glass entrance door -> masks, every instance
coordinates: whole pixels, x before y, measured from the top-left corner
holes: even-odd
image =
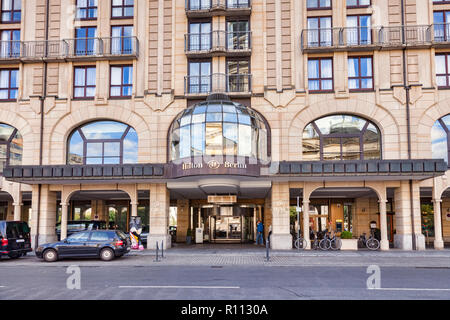
[[[214,229],[213,231],[213,235],[212,239],[215,241],[236,241],[240,242],[242,238],[242,229],[241,218],[240,216],[236,217],[230,216],[231,217],[223,216],[215,216],[211,217],[213,221],[212,225]]]

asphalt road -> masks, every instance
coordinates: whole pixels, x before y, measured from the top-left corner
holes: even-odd
[[[372,275],[367,273],[367,267],[332,267],[328,265],[320,266],[291,267],[275,266],[196,266],[133,265],[127,266],[124,259],[122,265],[107,265],[103,263],[79,266],[80,277],[76,278],[78,272],[68,273],[67,265],[53,264],[40,264],[18,265],[0,262],[0,299],[26,300],[45,299],[91,300],[132,299],[145,300],[150,299],[169,300],[254,300],[341,299],[375,300],[382,299],[450,299],[450,267],[380,267],[381,289],[367,289],[367,278]],[[77,266],[77,260],[72,260],[69,264]],[[67,286],[68,281],[70,287],[76,287],[70,290]]]

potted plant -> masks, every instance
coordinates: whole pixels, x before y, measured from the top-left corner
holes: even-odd
[[[342,243],[341,250],[358,250],[358,241],[357,239],[353,239],[353,235],[352,232],[347,231],[343,231],[340,236]]]
[[[187,230],[186,240],[186,244],[191,244],[192,240],[192,230],[190,229]]]

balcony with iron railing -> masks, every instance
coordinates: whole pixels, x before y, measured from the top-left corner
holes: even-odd
[[[138,58],[139,54],[139,40],[135,37],[111,37],[109,38],[86,38],[68,39],[62,40],[67,44],[68,52],[67,56],[69,60],[88,59],[93,59],[91,58],[100,59],[100,58],[107,59],[123,59]]]
[[[18,41],[0,41],[0,61],[7,63],[17,62],[20,61],[21,54],[22,50],[22,42]]]
[[[138,58],[139,52],[139,40],[135,37],[113,37],[111,38],[84,38],[44,41],[0,41],[0,62],[5,63],[13,61],[21,62],[52,61],[103,59],[116,60]]]
[[[251,15],[251,0],[185,0],[185,7],[186,13],[189,18],[202,17],[208,17],[220,15],[230,16],[237,15]]]
[[[406,47],[424,47],[431,46],[432,42],[432,37],[431,26],[426,25],[420,26],[399,26],[377,27],[351,27],[320,29],[303,29],[301,36],[301,44],[303,52],[323,52],[331,50],[336,51],[358,51],[388,49],[396,49]]]
[[[194,97],[205,96],[216,93],[223,93],[234,96],[247,96],[251,95],[251,84],[252,74],[230,74],[216,73],[210,75],[186,76],[184,83],[185,85],[184,89],[186,97]]]
[[[230,56],[247,56],[251,54],[251,31],[236,32],[214,31],[209,33],[193,33],[185,34],[185,52],[188,57],[208,57],[221,55]]]

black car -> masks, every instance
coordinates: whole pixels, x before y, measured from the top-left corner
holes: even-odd
[[[59,259],[68,258],[89,258],[96,257],[106,261],[122,256],[130,251],[130,241],[126,235],[120,230],[94,230],[75,233],[63,240],[58,242],[41,245],[36,249],[35,253],[37,257],[43,259],[48,262],[53,262]]]
[[[0,221],[0,258],[3,256],[8,256],[11,258],[17,258],[23,256],[32,251],[31,246],[30,228],[26,222],[12,221]]]
[[[110,221],[108,225],[106,221],[77,220],[79,221],[77,221],[73,220],[75,221],[68,221],[67,224],[67,236],[70,236],[72,234],[83,231],[94,230],[99,230],[114,229],[114,223]],[[61,223],[57,223],[56,225],[56,229],[57,239],[60,240],[61,228]]]

